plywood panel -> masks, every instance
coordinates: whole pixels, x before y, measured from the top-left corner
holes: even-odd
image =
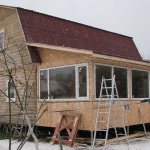
[[[133,64],[131,64],[127,62],[126,63],[119,61],[113,61],[95,58],[94,58],[89,55],[85,54],[86,55],[59,51],[55,50],[42,49],[40,52],[41,57],[43,61],[43,63],[42,64],[38,66],[38,70],[42,68],[50,68],[59,66],[70,65],[81,63],[88,63],[89,67],[89,98],[88,100],[83,102],[76,100],[68,102],[52,102],[48,103],[48,107],[52,112],[49,111],[47,115],[48,115],[48,120],[44,121],[41,117],[41,121],[37,123],[39,124],[37,125],[44,126],[42,125],[47,126],[55,127],[55,125],[59,116],[62,111],[66,111],[68,113],[82,113],[82,118],[81,122],[80,129],[85,130],[94,130],[95,125],[95,121],[97,104],[98,104],[96,100],[95,99],[95,85],[94,64],[97,63],[125,67],[129,69],[129,79],[128,77],[129,87],[129,99],[122,101],[121,104],[122,105],[128,104],[130,107],[130,109],[125,110],[125,122],[127,126],[141,123],[141,119],[138,112],[138,105],[145,105],[142,107],[146,108],[144,113],[144,122],[150,122],[150,121],[147,114],[149,113],[148,104],[142,104],[137,100],[131,100],[131,71],[130,71],[132,68],[143,69],[150,69],[150,67],[148,66],[141,66]],[[118,112],[121,109],[118,103],[115,103],[112,108],[113,110],[112,114],[113,118],[111,124],[113,126],[122,126],[122,121],[121,123],[120,118],[122,118],[122,114]],[[104,106],[102,106],[101,110],[107,111],[109,109]],[[105,116],[101,116],[102,119]]]

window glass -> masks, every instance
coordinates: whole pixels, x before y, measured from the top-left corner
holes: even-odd
[[[0,48],[3,48],[3,42],[4,38],[3,40],[4,36],[4,33],[2,32],[0,32]]]
[[[49,72],[49,87],[50,99],[56,99],[71,98],[75,98],[75,67],[73,66],[69,67],[59,68],[54,69],[50,69]]]
[[[87,81],[86,70],[86,66],[80,66],[82,67],[78,67],[79,81],[79,97],[87,97]]]
[[[14,89],[13,83],[11,81],[9,82],[8,80],[8,97],[12,98],[11,99],[15,98]],[[10,95],[9,96],[9,94],[10,94]]]
[[[148,80],[148,72],[144,71],[132,70],[132,97],[135,98],[147,98],[149,97],[149,93]]]
[[[119,96],[121,98],[127,98],[127,94],[128,96],[127,91],[127,69],[120,68],[114,67],[114,71],[116,82],[117,87]]]
[[[48,71],[46,70],[41,70],[40,73],[40,98],[43,99],[48,99]]]
[[[102,77],[105,77],[107,79],[111,79],[112,71],[112,67],[99,65],[96,65],[96,98],[99,98],[100,94],[100,89],[101,85]],[[107,82],[107,86],[111,86],[111,83]],[[103,93],[104,96],[106,93],[104,95],[105,90]]]

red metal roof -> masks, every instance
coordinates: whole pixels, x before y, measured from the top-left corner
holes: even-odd
[[[17,8],[20,19],[24,33],[25,34],[26,42],[31,43],[38,43],[51,45],[55,46],[59,46],[75,48],[79,50],[81,49],[93,51],[94,53],[114,56],[124,58],[136,60],[142,60],[142,59],[131,37],[129,37],[122,35],[103,30],[70,21],[47,15],[32,11],[23,9],[21,8]]]

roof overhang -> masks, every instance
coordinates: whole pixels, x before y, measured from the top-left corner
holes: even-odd
[[[69,52],[79,53],[92,55],[93,53],[93,51],[86,50],[80,49],[81,50],[78,49],[66,47],[58,46],[49,45],[45,44],[37,43],[27,43],[28,46],[32,46],[36,47],[49,49],[56,50],[64,51]]]
[[[111,56],[99,54],[93,53],[92,49],[91,51],[82,49],[78,50],[80,49],[78,49],[67,47],[56,46],[44,44],[38,43],[27,43],[28,46],[33,46],[35,47],[48,49],[57,50],[61,51],[70,52],[76,53],[83,54],[91,55],[91,57],[96,58],[109,60],[123,62],[128,63],[126,62],[139,65],[150,66],[150,63],[148,62],[136,60],[127,59],[118,57]]]

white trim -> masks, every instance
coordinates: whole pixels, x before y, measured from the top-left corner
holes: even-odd
[[[48,102],[53,102],[51,103],[56,102],[63,102],[61,103],[66,102],[73,102],[71,101],[75,102],[74,101],[78,102],[82,102],[85,101],[85,102],[89,99],[84,99],[70,98],[65,98],[63,99],[46,99],[45,101]],[[39,102],[43,102],[44,100],[45,99],[39,99]]]
[[[96,65],[94,63],[94,99],[98,100],[100,100],[96,98]]]
[[[10,98],[12,100],[10,102],[15,102],[16,101],[16,97],[15,90],[14,88],[14,98]],[[6,87],[7,91],[6,89],[6,95],[8,96],[8,84],[9,80],[6,80]],[[9,102],[9,99],[7,96],[5,102]]]
[[[78,70],[78,66],[76,66],[75,69],[75,96],[78,101],[79,95],[79,83]]]
[[[83,63],[79,64],[68,65],[53,67],[49,68],[45,68],[39,69],[39,84],[38,82],[39,88],[38,86],[39,90],[38,89],[39,93],[39,101],[40,101],[44,100],[40,98],[40,71],[45,70],[47,71],[47,75],[48,79],[47,78],[48,84],[48,99],[45,100],[48,101],[61,101],[65,100],[69,101],[78,100],[89,100],[89,70],[88,63]],[[49,86],[49,70],[60,68],[64,68],[66,67],[75,67],[75,98],[69,98],[67,99],[68,98],[61,99],[63,98],[59,99],[50,99],[49,94],[50,91]],[[78,68],[81,67],[84,66],[86,67],[87,85],[87,96],[85,97],[79,97],[79,77]]]
[[[149,99],[150,97],[150,71],[148,72],[149,76],[149,80],[148,78],[149,82],[148,81],[149,85],[149,87],[148,85],[149,91]]]
[[[49,70],[47,70],[47,80],[48,84],[47,82],[48,95],[48,99],[50,99],[50,93],[49,80]]]
[[[3,40],[2,38],[3,42],[2,40],[3,44],[2,42],[2,48],[4,48],[4,42],[5,44],[4,38],[5,40],[5,34],[4,36],[5,32],[3,28],[1,31],[0,29],[0,33],[3,33]]]
[[[40,69],[38,73],[39,77],[38,80],[36,81],[38,81],[37,86],[38,88],[37,87],[38,91],[38,94],[37,94],[39,97],[39,101],[40,99]]]
[[[70,64],[72,65],[65,65],[53,67],[42,68],[38,70],[45,70],[52,69],[56,69],[59,68],[57,69],[61,68],[70,67],[78,65],[79,64],[72,64],[74,65]]]
[[[90,86],[89,73],[89,64],[87,64],[86,68],[87,66],[86,72],[87,70],[87,100],[89,100],[89,95],[90,97],[89,93],[90,87],[88,86]]]
[[[49,49],[61,51],[70,52],[81,54],[85,54],[92,55],[93,53],[93,51],[91,50],[80,49],[80,50],[76,48],[66,47],[61,46],[51,45],[39,43],[27,43],[28,46],[32,46],[36,47]]]
[[[129,64],[129,63],[141,65],[150,66],[150,63],[148,62],[135,60],[127,59],[118,57],[105,55],[100,54],[96,54],[94,52],[92,56],[96,58],[102,58],[103,59],[115,61],[122,62]]]
[[[38,82],[39,86],[39,92],[38,96],[39,94],[39,99],[41,99],[40,96],[41,98],[40,91],[40,77],[41,73],[40,75],[41,71],[46,71],[47,73],[47,81],[50,81],[49,80],[49,73],[48,69],[41,69],[43,70],[39,70],[39,84]],[[49,98],[49,87],[47,83],[48,88],[47,86],[48,92],[48,100]],[[48,82],[48,83],[49,83],[50,82]]]
[[[77,94],[76,97],[78,100],[84,100],[89,98],[89,71],[88,64],[79,64],[77,65],[76,66],[76,76],[77,74],[76,82],[77,86],[76,87],[76,91],[77,89],[76,94]],[[87,92],[87,96],[85,97],[80,97],[79,94],[79,67],[86,67],[86,82],[87,88],[86,86],[87,91],[85,92]]]
[[[118,57],[105,55],[93,53],[93,50],[89,50],[81,49],[80,50],[75,48],[67,47],[58,46],[45,44],[39,43],[27,43],[28,46],[34,46],[36,47],[50,49],[57,50],[69,52],[72,52],[80,54],[86,54],[91,55],[92,58],[98,58],[108,60],[116,61],[120,62],[129,63],[141,65],[150,66],[150,63],[148,62],[147,62],[136,60],[129,59]]]
[[[95,95],[95,100],[99,100],[99,98],[96,98],[96,65],[106,66],[111,68],[111,74],[112,76],[114,72],[114,68],[118,68],[125,69],[127,70],[127,98],[118,98],[121,100],[125,100],[129,99],[129,90],[128,92],[129,88],[128,79],[128,67],[123,67],[114,65],[104,64],[99,63],[95,63],[94,66],[94,86],[95,88],[94,89],[95,93],[94,91]],[[105,98],[104,99],[105,101]]]
[[[115,65],[112,65],[100,63],[94,63],[94,65],[99,65],[111,67],[115,67],[124,69],[128,69],[128,67],[124,67]]]
[[[134,70],[138,71],[149,72],[148,70],[140,69],[135,68],[131,68],[131,71]]]
[[[127,81],[128,94],[128,98],[131,99],[132,97],[132,78],[131,69],[129,67],[128,69],[127,75],[127,79],[128,83]],[[131,90],[131,94],[130,92]],[[130,83],[130,84],[129,85],[129,83]],[[131,85],[131,86],[130,87],[130,85]]]
[[[132,72],[133,70],[137,71],[146,72],[148,73],[148,85],[149,91],[148,92],[148,96],[149,98],[150,96],[150,72],[148,70],[140,69],[131,68],[131,84],[132,82]],[[146,99],[148,97],[145,98],[136,98],[132,97],[133,93],[132,95],[133,91],[132,93],[132,85],[131,87],[131,100],[136,99],[134,100]]]

